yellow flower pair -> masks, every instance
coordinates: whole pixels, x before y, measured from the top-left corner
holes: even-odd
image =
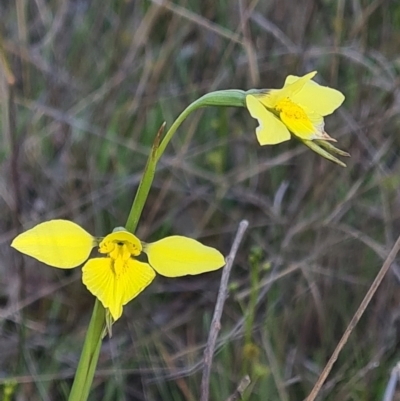
[[[289,140],[292,133],[311,149],[332,161],[342,165],[345,165],[323,149],[324,148],[331,152],[344,156],[350,155],[333,146],[328,141],[337,142],[324,131],[324,117],[332,113],[342,104],[345,98],[342,93],[329,87],[322,86],[311,80],[316,74],[316,70],[301,77],[289,75],[282,89],[258,90],[248,91],[246,97],[246,105],[252,117],[258,120],[259,125],[256,129],[256,135],[260,145],[273,145]]]
[[[53,267],[68,269],[77,267],[88,259],[93,247],[98,246],[98,251],[106,257],[89,259],[82,268],[82,280],[90,292],[100,300],[104,307],[108,309],[113,319],[117,320],[122,314],[123,306],[133,299],[151,283],[155,276],[155,272],[167,277],[177,277],[187,275],[194,275],[218,269],[225,264],[222,254],[215,249],[204,245],[193,239],[181,236],[171,236],[152,243],[143,243],[136,236],[122,228],[117,230],[101,239],[95,238],[78,225],[70,221],[64,220],[52,220],[40,224],[17,236],[10,245],[17,250]],[[143,252],[147,255],[148,263],[136,259]]]
[[[216,249],[207,247],[192,239],[179,236],[171,236],[150,244],[143,243],[134,235],[123,229],[114,232],[101,239],[96,239],[75,223],[64,220],[53,220],[38,225],[15,238],[12,245],[16,249],[54,267],[69,269],[86,262],[94,246],[99,246],[98,251],[106,257],[89,259],[83,267],[83,282],[91,293],[97,297],[115,320],[121,316],[124,305],[138,295],[155,278],[155,272],[168,277],[176,277],[191,274],[197,274],[218,269],[224,265],[224,258]],[[349,155],[329,143],[335,140],[324,131],[324,117],[330,114],[344,102],[344,95],[335,89],[319,85],[311,80],[317,72],[311,72],[302,77],[288,76],[282,89],[260,90],[252,90],[239,95],[245,97],[246,105],[252,117],[258,120],[259,124],[256,130],[257,139],[261,145],[273,145],[289,140],[292,133],[307,146],[324,157],[341,165],[346,165],[326,151],[345,156]],[[148,262],[137,259],[142,253],[146,253]]]

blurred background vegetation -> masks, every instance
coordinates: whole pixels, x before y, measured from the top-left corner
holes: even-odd
[[[125,222],[153,139],[163,120],[169,125],[190,102],[210,91],[220,89],[280,88],[288,74],[300,75],[318,69],[317,82],[340,89],[347,96],[344,105],[326,120],[328,132],[352,155],[345,170],[316,155],[296,140],[272,147],[259,147],[254,132],[256,124],[245,109],[215,108],[202,109],[191,116],[178,131],[161,162],[137,234],[148,242],[171,233],[189,235],[228,253],[240,220],[249,219],[250,226],[235,263],[211,377],[211,400],[226,400],[247,373],[252,379],[245,400],[301,400],[306,397],[397,237],[400,220],[400,125],[399,90],[400,2],[387,0],[202,0],[17,0],[0,2],[1,65],[0,86],[1,105],[0,190],[1,257],[0,272],[0,399],[21,401],[62,400],[67,398],[94,301],[82,284],[80,268],[68,272],[49,268],[10,249],[10,240],[22,229],[55,217],[72,219],[100,237]],[[124,315],[114,327],[113,337],[104,342],[90,400],[164,400],[193,401],[199,398],[202,354],[219,285],[220,272],[173,280],[160,277],[124,310]],[[394,264],[325,384],[320,400],[380,400],[392,367],[399,359],[400,269]]]

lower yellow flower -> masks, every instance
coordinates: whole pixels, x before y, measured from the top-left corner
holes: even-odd
[[[133,299],[151,283],[155,276],[154,270],[160,274],[169,277],[175,277],[198,274],[219,269],[225,264],[222,254],[215,249],[204,245],[197,241],[183,236],[171,236],[149,244],[143,243],[133,234],[123,229],[118,229],[101,239],[93,237],[77,224],[66,220],[52,220],[40,224],[17,236],[10,245],[17,250],[53,267],[67,269],[76,267],[86,261],[94,247],[98,245],[98,251],[106,257],[89,259],[82,268],[82,280],[90,292],[100,300],[104,307],[108,309],[113,319],[117,320],[122,314],[123,306]],[[142,252],[146,253],[149,264],[136,259]]]
[[[288,76],[283,88],[260,91],[255,90],[249,91],[246,97],[246,105],[252,117],[258,120],[259,124],[256,130],[257,139],[261,145],[277,144],[290,139],[290,132],[303,140],[325,140],[336,141],[324,131],[324,121],[323,117],[330,114],[341,105],[344,100],[344,95],[337,90],[317,84],[312,79],[316,74],[315,70],[302,77]]]

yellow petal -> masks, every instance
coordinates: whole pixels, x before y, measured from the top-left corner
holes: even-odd
[[[315,128],[314,127],[309,119],[303,120],[305,119],[298,119],[292,118],[284,113],[281,113],[280,117],[282,121],[294,135],[304,139],[313,139],[314,135]]]
[[[142,246],[140,240],[136,236],[129,232],[125,230],[120,230],[112,233],[103,238],[99,245],[99,252],[104,254],[105,253],[110,253],[114,249],[116,244],[125,244],[127,249],[131,255],[136,256],[140,254],[142,250]]]
[[[82,270],[83,275],[82,280],[90,292],[100,300],[104,307],[109,309],[109,310],[115,322],[122,314],[123,306],[133,299],[151,283],[155,276],[155,272],[147,263],[143,263],[133,259],[128,259],[125,263],[122,269],[114,269],[112,258],[95,258],[89,260],[84,266]]]
[[[282,91],[283,97],[289,96],[293,101],[293,96],[294,96],[303,90],[303,88],[311,82],[312,82],[311,79],[317,74],[316,70],[301,77],[294,76],[294,79],[288,79],[288,77],[285,81],[284,88],[283,86]]]
[[[156,242],[144,245],[144,252],[147,253],[150,265],[160,274],[167,277],[177,277],[187,275],[194,275],[219,269],[224,266],[225,262],[223,255],[217,250],[211,247],[206,246],[193,239],[181,236],[170,236]]]
[[[274,109],[279,100],[282,98],[282,90],[284,89],[268,89],[264,91],[259,93],[254,96],[264,107],[270,109]],[[249,95],[247,96],[246,97],[246,102],[247,108],[249,108],[247,98],[253,95]]]
[[[266,109],[264,105],[255,96],[249,95],[246,98],[246,105],[252,117],[258,120],[259,125],[256,129],[256,134],[260,145],[271,145],[280,143],[290,139],[290,133],[283,123],[274,115]]]
[[[329,138],[334,141],[336,141],[328,136],[327,135],[324,130],[324,121],[323,117],[304,107],[304,109],[290,101],[285,103],[293,104],[294,106],[283,109],[280,114],[280,119],[292,133],[298,137],[309,140],[318,139],[325,139]]]
[[[302,90],[302,89],[318,72],[314,71],[309,73],[302,77],[297,77],[289,82],[286,80],[283,88],[279,89],[274,89],[268,90],[263,94],[258,95],[257,97],[262,104],[266,107],[270,109],[274,109],[278,102],[283,99],[288,98],[292,99],[293,96]]]
[[[297,92],[290,98],[295,102],[302,106],[306,107],[322,116],[325,116],[330,114],[342,104],[345,98],[343,94],[339,91],[330,87],[322,86],[315,82],[310,80],[304,84],[300,91]],[[290,75],[285,81],[285,85],[293,84],[300,79],[298,77]]]
[[[64,220],[53,220],[36,225],[31,229],[17,236],[10,245],[20,252],[35,258],[40,261],[54,267],[67,269],[75,267],[83,263],[88,258],[91,251],[95,244],[94,239],[91,235],[78,225],[70,221]]]

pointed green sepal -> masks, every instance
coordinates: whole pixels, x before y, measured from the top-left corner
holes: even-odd
[[[312,150],[317,153],[321,156],[343,167],[346,167],[346,164],[341,161],[329,153],[321,147],[325,145],[326,144],[320,146],[315,142],[317,141],[306,140],[299,138],[298,139],[300,140],[308,147]],[[339,153],[337,151],[341,152],[345,153],[347,153],[339,150],[340,149],[335,148],[336,149],[335,153]],[[332,145],[329,145],[333,148],[334,148]]]
[[[350,154],[334,146],[329,142],[324,140],[314,140],[317,144],[324,148],[328,151],[332,153],[334,153],[344,157],[350,157]]]

